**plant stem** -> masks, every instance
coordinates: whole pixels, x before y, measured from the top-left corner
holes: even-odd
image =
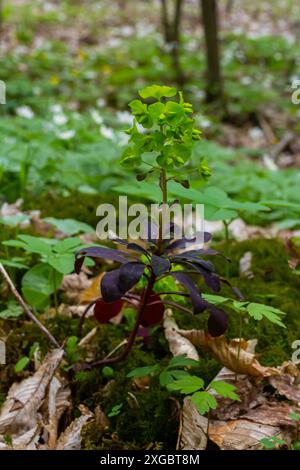
[[[0,272],[1,272],[9,287],[12,293],[15,297],[20,306],[21,306],[30,319],[34,322],[48,339],[56,348],[60,348],[59,344],[49,331],[47,329],[38,319],[31,311],[23,299],[18,292],[13,283],[7,272],[3,266],[1,262],[0,264]]]
[[[157,245],[157,254],[160,255],[162,250],[162,246],[164,233],[164,231],[165,211],[168,199],[167,190],[167,177],[165,169],[161,169],[160,178],[160,188],[162,192],[162,198],[163,206],[162,213],[159,214],[159,237]]]
[[[77,366],[75,370],[90,370],[94,368],[99,366],[103,366],[116,363],[126,359],[134,343],[140,325],[143,318],[143,314],[149,298],[151,294],[155,280],[155,276],[152,274],[148,281],[147,287],[144,289],[139,306],[136,319],[136,322],[126,345],[122,353],[117,356],[103,359],[90,364],[86,364]]]
[[[242,316],[240,312],[239,317],[239,341],[238,345],[237,362],[237,369],[239,368],[240,358],[241,347],[242,335]],[[235,381],[237,381],[238,376],[238,372],[236,372],[235,375]]]
[[[225,256],[229,257],[229,225],[231,221],[227,221],[225,220],[223,221],[225,233]],[[226,276],[228,279],[229,275],[229,265],[230,264],[226,263]]]
[[[56,276],[56,272],[54,268],[53,268],[52,272],[53,278],[54,297],[54,304],[56,316],[58,315],[58,304],[57,289]]]

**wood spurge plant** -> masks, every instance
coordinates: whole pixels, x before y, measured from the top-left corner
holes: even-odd
[[[129,105],[135,118],[132,128],[126,132],[130,135],[129,144],[122,157],[121,165],[139,170],[142,166],[149,166],[150,170],[136,175],[140,182],[150,174],[157,173],[161,195],[161,210],[158,224],[152,220],[146,220],[147,228],[146,244],[116,238],[112,240],[127,249],[114,249],[98,246],[84,248],[76,253],[75,271],[79,273],[86,257],[94,259],[100,258],[113,260],[122,266],[106,273],[101,280],[101,298],[92,303],[97,321],[105,323],[118,314],[125,303],[133,304],[137,310],[135,325],[126,346],[118,356],[101,360],[85,366],[88,368],[115,363],[126,358],[132,346],[141,325],[154,325],[162,320],[166,305],[190,313],[198,314],[208,310],[210,314],[208,321],[208,332],[214,337],[222,335],[226,330],[228,325],[227,316],[224,310],[204,299],[195,280],[199,276],[203,278],[208,288],[219,293],[222,283],[230,283],[216,273],[213,264],[208,258],[221,255],[218,251],[208,248],[192,248],[196,238],[171,239],[166,236],[168,228],[173,235],[176,228],[176,222],[171,220],[171,229],[163,224],[163,211],[169,203],[168,190],[168,182],[172,180],[185,187],[189,185],[188,180],[182,180],[177,170],[188,166],[194,141],[200,139],[200,131],[195,128],[195,121],[191,116],[193,109],[191,104],[185,102],[181,92],[177,93],[176,89],[165,86],[152,85],[143,89],[139,93],[142,99],[151,101],[150,105],[141,100],[134,100]],[[168,276],[172,276],[187,291],[163,292],[156,294],[154,290],[156,283]],[[192,310],[164,297],[174,295],[188,297],[192,306]],[[130,292],[143,278],[145,282],[141,293]],[[212,236],[204,231],[203,239],[206,244]],[[234,292],[241,296],[238,290],[233,288]],[[143,160],[146,153],[149,160]],[[224,263],[228,261],[224,256]]]

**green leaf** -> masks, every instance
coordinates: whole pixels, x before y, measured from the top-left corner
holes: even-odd
[[[300,414],[297,413],[293,411],[289,414],[289,418],[293,420],[298,421],[300,420]]]
[[[53,277],[55,274],[56,287],[59,288],[63,277],[63,275],[55,271],[53,273],[53,269],[50,265],[41,263],[36,265],[27,272],[25,274],[22,279],[22,291],[25,298],[30,305],[38,309],[43,308],[49,304],[49,299],[50,295],[54,292],[54,286]]]
[[[23,260],[21,259],[23,258],[13,258],[9,260],[1,259],[0,257],[0,262],[5,266],[17,269],[28,269],[28,266],[24,264],[23,263],[18,261],[19,259]]]
[[[12,318],[16,318],[22,315],[23,314],[23,310],[17,303],[13,301],[9,301],[6,309],[1,311],[0,314],[0,318],[7,319]]]
[[[174,381],[180,379],[185,376],[189,375],[187,371],[181,370],[172,370],[168,371],[164,371],[160,374],[159,378],[160,386],[168,388],[168,390],[172,391],[172,385]]]
[[[137,368],[133,370],[127,374],[127,377],[131,378],[142,377],[149,375],[153,375],[159,371],[159,367],[158,365],[154,365],[152,366],[148,366]]]
[[[281,446],[286,445],[286,442],[276,436],[269,438],[264,438],[260,440],[260,442],[263,446],[265,448],[269,450],[275,449],[277,446]]]
[[[28,235],[19,235],[18,238],[23,242],[26,244],[24,248],[26,251],[43,255],[48,256],[51,252],[51,241],[53,244],[53,240],[46,239],[46,238],[30,236]]]
[[[254,319],[259,321],[263,319],[264,318],[268,319],[269,321],[275,324],[284,328],[286,328],[286,327],[282,322],[280,318],[280,315],[285,315],[283,314],[285,313],[280,310],[273,307],[262,304],[256,303],[252,303],[252,302],[247,305],[246,309],[250,317],[254,318]]]
[[[74,262],[75,256],[71,254],[64,253],[62,254],[53,254],[48,257],[48,263],[57,271],[62,274],[68,274],[74,271]]]
[[[15,368],[15,372],[18,373],[19,373],[24,370],[29,363],[30,361],[29,357],[24,356],[16,363]]]
[[[236,401],[240,401],[240,397],[235,393],[236,388],[234,385],[227,383],[223,381],[214,381],[209,384],[209,388],[211,388],[215,390],[220,396],[227,398],[229,398]]]
[[[127,148],[126,148],[122,155],[121,160],[120,162],[123,167],[130,169],[136,167],[138,167],[142,162],[142,160],[138,148],[134,147],[129,147]]]
[[[73,253],[75,251],[82,245],[81,239],[77,237],[72,237],[74,238],[69,238],[59,241],[54,245],[53,250],[58,253],[62,253],[69,252]]]
[[[177,126],[186,118],[185,113],[184,107],[181,105],[173,101],[170,101],[166,103],[165,109],[166,121],[169,125],[173,126]]]
[[[118,404],[114,406],[113,406],[111,410],[107,415],[109,418],[119,415],[123,406],[123,403],[119,404]]]
[[[193,359],[187,358],[187,357],[183,355],[178,355],[180,356],[176,356],[171,359],[167,367],[167,369],[170,369],[179,367],[183,367],[187,366],[194,367],[199,365],[199,361],[197,361]]]
[[[193,394],[191,398],[191,402],[195,405],[198,411],[201,415],[204,415],[212,409],[216,409],[217,407],[217,402],[214,396],[212,396],[209,392],[205,391],[201,391],[203,392],[197,392]]]
[[[74,235],[80,233],[94,233],[94,228],[89,225],[82,222],[80,222],[74,219],[59,219],[51,217],[48,217],[42,220],[54,226],[59,230],[62,232],[70,235]]]
[[[129,103],[129,107],[132,109],[132,113],[137,116],[139,116],[147,113],[147,105],[141,101],[136,99]]]
[[[172,385],[172,390],[175,391],[180,391],[180,393],[185,394],[189,394],[194,392],[204,387],[204,380],[196,376],[187,375],[187,376],[175,381]]]
[[[154,103],[148,106],[148,111],[151,118],[154,122],[158,122],[161,115],[164,112],[165,106],[163,103],[159,102],[155,103]]]
[[[154,98],[158,100],[159,100],[163,97],[171,98],[177,94],[176,88],[172,87],[155,85],[151,85],[139,90],[139,94],[143,99]]]

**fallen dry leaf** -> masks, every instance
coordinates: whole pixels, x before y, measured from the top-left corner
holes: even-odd
[[[44,410],[42,410],[44,426],[48,433],[48,440],[47,444],[49,449],[55,449],[57,441],[58,433],[58,428],[60,420],[64,412],[70,407],[71,403],[71,391],[66,382],[66,381],[61,378],[58,378],[54,376],[50,384],[47,396],[45,402]]]
[[[245,419],[238,419],[231,421],[217,421],[211,420],[209,424],[209,438],[223,450],[257,450],[262,447],[260,441],[264,438],[269,438],[276,436],[282,439],[284,437],[280,428],[273,426],[260,424],[249,421]]]
[[[246,340],[241,339],[240,351],[239,348],[239,339],[228,340],[223,336],[213,338],[203,330],[177,330],[177,332],[195,346],[203,348],[211,353],[213,357],[230,370],[242,374],[259,377],[266,377],[279,374],[279,370],[274,367],[264,367],[258,362],[254,354],[247,350],[248,344]]]
[[[81,432],[86,423],[93,418],[93,414],[85,407],[81,406],[80,410],[83,414],[78,418],[74,420],[60,436],[57,445],[56,450],[80,450],[81,446]]]
[[[189,339],[185,337],[179,332],[179,328],[172,315],[172,312],[169,308],[165,311],[163,323],[165,336],[168,342],[171,353],[175,356],[181,355],[185,355],[189,358],[196,360],[199,360],[199,356],[197,351],[195,347]]]
[[[207,439],[208,419],[198,413],[196,406],[191,402],[189,397],[186,397],[184,400],[180,415],[180,426],[177,443],[176,450],[205,450],[207,445]]]
[[[1,410],[0,419],[0,434],[9,434],[18,436],[34,428],[40,420],[39,410],[45,398],[48,387],[62,359],[64,353],[62,349],[55,349],[47,355],[41,366],[35,374],[19,383],[13,384],[10,389],[6,400]]]

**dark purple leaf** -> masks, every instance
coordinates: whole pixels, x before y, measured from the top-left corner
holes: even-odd
[[[194,257],[186,255],[180,255],[175,257],[171,257],[171,260],[176,263],[188,264],[189,265],[191,264],[199,266],[208,271],[214,271],[214,266],[212,262],[205,260],[202,259],[198,257]]]
[[[162,275],[163,274],[170,270],[170,265],[171,267],[170,261],[167,259],[156,255],[152,255],[151,264],[155,275],[158,276]]]
[[[82,257],[75,259],[75,264],[74,266],[76,275],[77,274],[79,274],[81,270],[82,266],[84,262],[85,257],[83,255]]]
[[[188,289],[195,314],[198,313],[203,312],[206,308],[208,304],[208,302],[203,299],[198,289],[190,277],[182,271],[175,271],[171,273],[174,278]]]
[[[184,238],[174,241],[168,245],[168,246],[166,249],[167,252],[184,247],[185,247],[187,243],[192,243],[196,240],[195,236],[194,238],[188,239],[189,238]]]
[[[96,258],[107,259],[119,262],[120,263],[124,263],[128,262],[128,258],[132,259],[132,255],[128,253],[120,251],[121,250],[116,250],[109,248],[97,246],[93,246],[91,247],[83,248],[76,253],[76,259],[85,257]]]
[[[143,274],[145,267],[144,263],[134,262],[129,262],[122,265],[119,271],[118,286],[121,292],[125,293],[138,283],[140,279]]]
[[[138,244],[133,242],[129,242],[127,246],[128,249],[131,249],[139,253],[145,254],[146,256],[150,256],[149,255],[148,251]]]
[[[121,299],[124,293],[125,292],[119,288],[119,282],[120,268],[119,268],[112,271],[105,273],[101,281],[101,289],[102,297],[105,302],[113,302]]]
[[[222,310],[217,308],[212,305],[209,305],[209,309],[211,313],[211,314],[208,320],[208,330],[211,336],[216,337],[220,336],[224,334],[228,327],[228,321],[226,313]]]

